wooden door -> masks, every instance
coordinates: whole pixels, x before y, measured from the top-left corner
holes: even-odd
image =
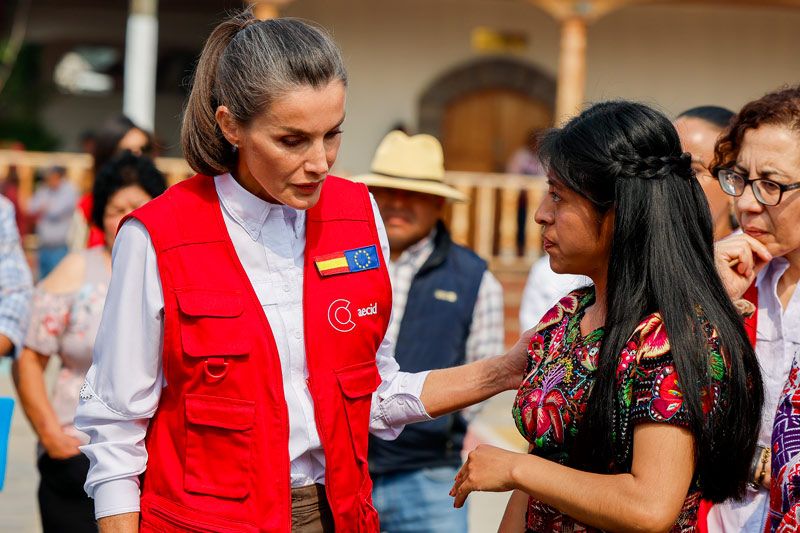
[[[525,143],[527,134],[530,130],[550,127],[552,123],[552,111],[548,105],[513,90],[501,89],[487,89],[471,93],[453,102],[446,108],[442,126],[442,140],[446,169],[483,172],[503,172],[512,154]]]

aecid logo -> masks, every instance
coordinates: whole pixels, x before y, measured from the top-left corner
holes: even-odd
[[[337,299],[330,304],[328,311],[328,319],[331,326],[336,330],[344,333],[352,331],[356,325],[352,318],[352,313],[350,310],[351,302],[345,299]],[[377,302],[365,307],[357,309],[357,316],[362,317],[374,315],[378,315],[378,309]]]
[[[358,309],[358,316],[361,317],[373,315],[377,315],[377,301],[371,305],[364,308]]]

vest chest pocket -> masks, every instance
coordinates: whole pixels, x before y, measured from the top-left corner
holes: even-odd
[[[184,476],[184,489],[188,492],[234,499],[245,498],[249,493],[251,481],[250,474],[254,420],[255,416],[255,402],[239,399],[193,394],[187,394],[185,400],[186,432],[186,446]]]
[[[215,382],[224,378],[228,371],[228,358],[234,357],[239,358],[249,354],[252,346],[251,341],[252,332],[248,330],[244,318],[242,296],[238,291],[212,291],[205,289],[180,289],[175,292],[180,312],[180,326],[181,342],[184,354],[191,358],[205,358],[204,370],[206,378],[209,382]]]
[[[370,414],[372,395],[381,383],[381,378],[374,360],[336,370],[336,377],[344,397],[345,411],[351,433],[355,456],[359,462],[367,463],[367,455]]]

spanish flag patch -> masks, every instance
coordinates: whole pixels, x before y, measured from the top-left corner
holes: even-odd
[[[376,246],[373,245],[316,257],[314,260],[317,268],[321,276],[327,276],[339,274],[344,274],[376,269],[380,266],[379,258]]]

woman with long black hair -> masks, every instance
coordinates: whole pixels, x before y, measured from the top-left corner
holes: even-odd
[[[530,343],[528,370],[512,410],[519,430],[530,443],[530,454],[517,454],[483,445],[471,453],[452,490],[458,507],[473,490],[514,490],[500,531],[695,531],[700,497],[715,501],[740,496],[745,489],[763,395],[758,365],[742,323],[715,270],[711,219],[707,202],[672,124],[664,115],[640,104],[621,101],[597,104],[543,138],[540,154],[548,169],[549,193],[535,215],[542,227],[545,246],[554,272],[587,275],[595,286],[572,292],[543,317]]]

